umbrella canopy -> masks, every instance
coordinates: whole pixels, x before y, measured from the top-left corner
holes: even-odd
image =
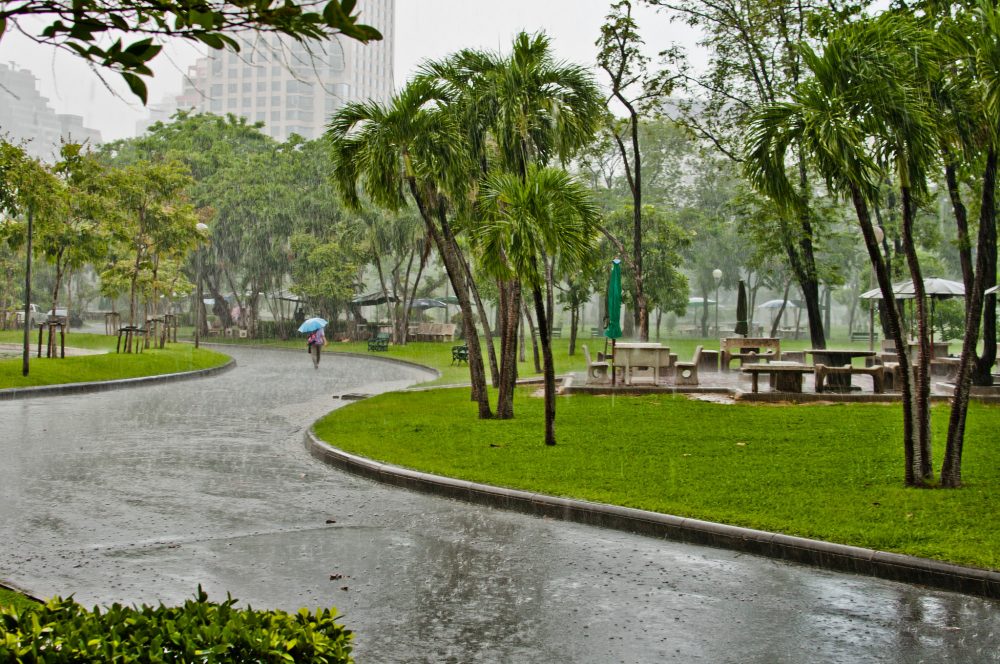
[[[792,300],[785,301],[780,299],[771,299],[757,306],[757,308],[764,309],[780,309],[783,305],[787,308],[798,308],[798,305]]]
[[[688,306],[706,306],[709,304],[713,304],[716,302],[713,300],[700,297],[696,296],[693,296],[688,298]]]
[[[984,294],[994,294],[998,293],[998,288],[1000,288],[1000,286],[994,286],[984,291]]]
[[[736,315],[737,320],[734,334],[746,337],[749,331],[748,318],[748,306],[746,289],[744,281],[741,279],[738,283],[738,289]]]
[[[965,297],[965,291],[964,284],[959,282],[938,278],[923,278],[924,289],[927,296],[935,298],[961,297]],[[900,295],[904,295],[915,296],[914,283],[910,280],[893,287],[895,292]]]
[[[444,302],[436,299],[426,298],[415,298],[410,306],[410,310],[424,310],[432,308],[446,308],[447,304]]]
[[[934,298],[964,297],[965,291],[963,283],[937,278],[924,278],[924,285],[926,296]],[[911,299],[915,297],[915,293],[912,279],[893,285],[893,292],[897,299]],[[875,288],[858,295],[862,299],[882,299],[881,288]]]
[[[305,320],[297,330],[301,333],[309,333],[325,327],[329,324],[325,319],[316,317]]]
[[[456,305],[461,304],[459,300],[456,296],[450,295],[446,295],[446,296],[435,298],[437,301],[442,302],[449,305]]]
[[[358,306],[372,306],[386,303],[387,302],[399,302],[398,298],[392,295],[387,296],[381,292],[376,292],[357,296],[351,300],[351,303]]]
[[[606,325],[604,331],[604,336],[611,339],[616,339],[622,337],[622,332],[620,324],[622,295],[621,274],[620,259],[614,259],[612,265],[611,272],[609,278],[606,305],[607,303],[607,316]]]

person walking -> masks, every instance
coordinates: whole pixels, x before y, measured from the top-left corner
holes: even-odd
[[[308,336],[307,342],[308,350],[311,356],[315,369],[318,369],[320,359],[321,349],[326,343],[324,328],[321,327]]]

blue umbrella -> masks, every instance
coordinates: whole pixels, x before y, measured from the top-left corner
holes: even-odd
[[[321,318],[316,317],[305,320],[297,330],[301,333],[309,333],[318,330],[327,326],[328,322]]]

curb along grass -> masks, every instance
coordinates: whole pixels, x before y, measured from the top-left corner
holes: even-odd
[[[418,392],[385,394],[335,411],[315,424],[316,436],[335,447],[374,460],[462,481],[642,510],[884,552],[912,556],[989,570],[999,567],[1000,535],[992,498],[1000,487],[1000,454],[988,441],[1000,425],[1000,407],[975,404],[970,415],[964,468],[967,485],[958,491],[903,489],[898,407],[881,405],[794,406],[718,405],[669,396],[613,397],[578,395],[558,400],[556,448],[542,446],[541,402],[524,389],[518,392],[515,421],[479,421],[465,389]],[[935,407],[935,435],[944,436],[948,408]]]

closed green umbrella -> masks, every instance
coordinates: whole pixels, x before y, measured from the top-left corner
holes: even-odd
[[[748,318],[748,308],[747,295],[744,281],[740,280],[738,284],[738,290],[736,316],[737,321],[734,334],[746,337],[749,331]]]
[[[612,340],[612,385],[615,384],[614,350],[616,339],[622,337],[622,332],[620,324],[622,295],[621,274],[620,259],[614,259],[609,279],[606,303],[606,310],[604,336]]]

